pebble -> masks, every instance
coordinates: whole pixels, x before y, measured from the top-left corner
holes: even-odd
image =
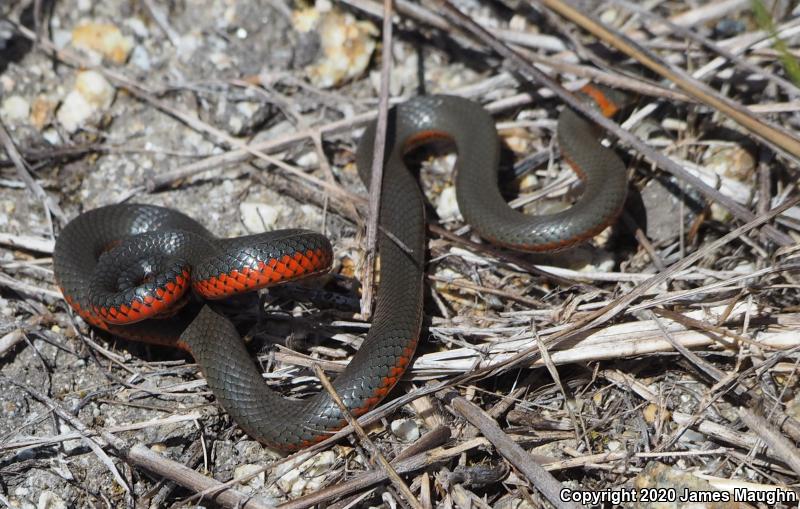
[[[242,485],[247,486],[254,492],[256,490],[264,487],[265,483],[265,472],[261,466],[254,464],[242,464],[244,465],[237,466],[234,471],[234,477],[237,478],[248,476],[257,472],[259,472],[248,480],[241,483]]]
[[[5,99],[0,107],[0,116],[7,120],[17,122],[25,120],[28,118],[30,110],[30,105],[28,101],[22,97],[17,95],[12,95]]]
[[[703,162],[704,167],[715,172],[718,175],[731,178],[743,182],[747,182],[751,179],[755,172],[756,166],[756,161],[754,156],[750,151],[738,144],[723,144],[711,147],[704,153]]]
[[[412,419],[398,419],[391,422],[391,426],[390,427],[393,434],[400,440],[407,443],[413,442],[419,439],[420,435],[419,425]]]
[[[651,425],[655,423],[657,419],[665,420],[669,419],[670,412],[667,410],[651,403],[643,410],[642,414],[645,421],[646,422]]]
[[[72,32],[71,42],[74,47],[84,50],[90,54],[98,55],[118,64],[125,63],[134,45],[133,39],[122,34],[118,27],[109,23],[90,22],[76,26]]]
[[[162,453],[166,452],[167,448],[165,444],[158,442],[160,443],[155,443],[150,446],[150,449],[154,452],[160,454],[164,454]]]
[[[131,30],[137,37],[144,39],[150,37],[150,32],[146,25],[140,18],[136,17],[132,17],[125,19],[124,24],[127,28]]]
[[[336,462],[336,454],[332,451],[324,451],[299,464],[295,462],[285,463],[276,468],[277,488],[293,497],[299,497],[306,493],[313,493],[320,489],[325,481],[326,475]]]
[[[180,60],[185,62],[189,61],[194,53],[200,45],[201,43],[198,37],[193,34],[186,34],[179,38],[177,49],[177,55]]]
[[[364,74],[369,64],[376,46],[377,28],[371,22],[357,20],[352,14],[335,11],[323,13],[316,26],[320,39],[321,55],[316,63],[306,68],[307,76],[314,85],[323,88],[330,88],[338,86]],[[314,15],[297,13],[294,17],[295,28],[301,32],[313,25]]]
[[[37,509],[67,509],[67,506],[63,499],[53,492],[48,490],[41,492],[38,500]]]
[[[69,133],[73,133],[86,124],[89,119],[98,111],[107,109],[113,101],[115,89],[101,74],[95,71],[83,71],[78,74],[74,88],[65,98],[57,113],[57,119]]]
[[[444,221],[456,219],[460,216],[456,195],[455,186],[448,186],[443,189],[440,194],[437,202],[436,211],[440,219]]]
[[[253,234],[266,232],[274,229],[281,212],[282,208],[280,207],[257,202],[242,202],[240,205],[240,213],[242,221],[247,231]]]
[[[46,95],[39,95],[34,100],[31,106],[30,117],[31,122],[37,130],[41,131],[52,122],[56,105],[56,101],[50,100]]]
[[[692,212],[689,207],[681,206],[682,197],[676,193],[678,186],[674,179],[668,178],[668,188],[660,179],[651,179],[640,193],[644,207],[646,218],[645,224],[648,237],[655,243],[672,241],[681,235],[681,224],[691,219]]]
[[[61,137],[56,129],[51,128],[43,131],[42,133],[43,139],[52,145],[58,145],[62,143]]]
[[[69,454],[85,446],[85,445],[81,439],[72,439],[70,440],[66,440],[62,442],[62,447],[65,453]],[[70,433],[74,430],[64,423],[59,425],[59,433]]]
[[[151,68],[151,63],[150,56],[146,49],[142,45],[138,45],[132,50],[130,58],[130,63],[135,66],[144,71],[149,71]]]
[[[63,29],[54,29],[52,32],[52,39],[54,44],[58,49],[62,49],[66,47],[70,43],[72,39],[72,35],[71,31]]]
[[[36,506],[31,503],[27,500],[19,498],[15,501],[13,501],[14,505],[12,506],[16,509],[36,509]],[[15,497],[23,497],[28,494],[29,490],[22,488],[17,488],[15,491]]]

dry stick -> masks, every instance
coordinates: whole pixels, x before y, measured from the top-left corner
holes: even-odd
[[[318,127],[313,127],[248,145],[249,149],[237,148],[218,155],[207,157],[198,161],[152,177],[146,184],[148,191],[152,192],[170,185],[176,181],[210,170],[244,161],[251,157],[251,150],[262,152],[273,152],[285,149],[300,141],[319,135],[323,135],[346,131],[375,119],[377,113],[372,111],[348,118],[328,123]],[[350,200],[361,198],[351,192],[346,198]]]
[[[485,438],[492,442],[498,452],[520,471],[532,484],[546,498],[557,508],[576,508],[580,505],[562,500],[560,494],[563,489],[561,483],[539,464],[534,461],[531,455],[504,433],[495,420],[486,414],[481,408],[461,397],[449,393],[442,396],[444,400],[449,401],[449,405],[454,411],[454,415],[461,416],[473,425],[480,429]]]
[[[370,452],[372,458],[386,473],[394,485],[403,495],[409,504],[416,509],[422,509],[422,507],[408,487],[388,461],[368,436],[361,426],[351,414],[322,369],[315,363],[312,367],[316,375],[325,389],[330,395],[341,411],[350,426],[352,426],[361,441]]]
[[[502,250],[490,244],[480,244],[462,236],[456,234],[438,225],[430,224],[428,227],[429,231],[444,239],[463,245],[479,253],[495,257],[506,262],[517,266],[531,273],[548,279],[556,283],[566,286],[573,286],[584,284],[594,289],[593,285],[584,283],[565,277],[554,274],[529,262],[522,257],[506,250]]]
[[[792,441],[775,431],[774,427],[763,417],[756,414],[751,410],[740,406],[737,410],[737,414],[741,420],[765,442],[772,454],[788,464],[794,472],[800,475],[800,453]]]
[[[746,9],[751,0],[721,0],[714,1],[682,13],[676,15],[670,18],[670,21],[680,26],[689,27],[697,25],[718,18],[723,17],[735,11],[742,9]]]
[[[222,484],[214,479],[199,473],[177,462],[165,458],[141,444],[137,444],[130,449],[127,459],[139,466],[168,479],[195,492],[201,492],[205,490],[213,490],[214,494],[204,498],[229,508],[254,509],[270,509],[274,507],[250,496],[231,488],[221,489]]]
[[[24,339],[25,335],[22,329],[17,328],[6,334],[0,337],[0,359],[17,344]]]
[[[283,150],[304,139],[347,131],[364,124],[375,119],[378,111],[369,111],[352,117],[335,121],[316,127],[310,128],[248,145],[249,149],[265,152],[271,152]],[[168,172],[160,173],[152,178],[145,184],[148,191],[152,192],[180,180],[202,172],[241,162],[251,158],[251,151],[237,148],[215,156],[210,156]],[[529,94],[519,94],[514,96],[498,100],[485,106],[492,113],[505,109],[512,109],[530,103],[532,100]],[[362,202],[363,198],[354,193],[348,193],[347,200]]]
[[[293,454],[268,466],[241,477],[232,479],[217,486],[209,488],[188,499],[188,501],[198,500],[202,496],[229,488],[236,484],[254,477],[260,473],[275,468],[280,465],[291,461],[295,461],[302,456],[309,457],[315,453],[326,449],[331,445],[354,432],[353,425],[349,425],[333,434],[328,438],[303,450]],[[447,387],[446,382],[433,387],[418,390],[398,398],[389,403],[378,407],[360,417],[358,421],[362,426],[376,422],[406,404],[415,399],[432,393]],[[386,479],[386,475],[381,472],[382,476],[380,480]],[[399,464],[396,471],[401,471]]]
[[[5,245],[13,248],[39,252],[39,253],[52,254],[55,244],[54,240],[34,236],[22,235],[16,235],[0,232],[0,245]]]
[[[275,509],[302,509],[329,501],[335,498],[344,496],[367,488],[387,479],[387,474],[380,470],[373,470],[362,473],[352,480],[334,485],[320,491],[293,500],[279,506]],[[440,446],[450,438],[450,429],[444,426],[440,426],[423,436],[413,444],[402,451],[391,463],[397,472],[406,473],[412,471],[410,467],[422,468],[429,465],[427,451]]]
[[[170,24],[165,13],[159,6],[155,4],[153,0],[143,0],[143,4],[148,11],[158,27],[164,32],[173,47],[180,48],[181,37],[173,28]]]
[[[133,95],[147,102],[166,113],[176,117],[190,127],[198,131],[207,133],[237,148],[247,151],[253,156],[263,160],[280,168],[288,173],[308,182],[314,184],[340,198],[347,199],[351,194],[337,184],[329,182],[304,172],[293,166],[264,152],[250,148],[250,145],[237,139],[197,118],[178,110],[165,101],[156,98],[122,76],[107,70],[102,71],[119,86],[125,88]]]
[[[751,221],[756,217],[752,212],[717,190],[709,186],[669,158],[654,150],[634,135],[620,127],[614,122],[579,100],[558,83],[531,64],[523,57],[496,39],[479,25],[459,11],[446,0],[439,0],[444,7],[443,11],[451,21],[472,33],[504,58],[512,62],[540,84],[547,87],[571,108],[581,113],[631,147],[662,169],[689,183],[710,200],[716,201],[730,211],[734,216],[743,221]],[[767,224],[762,231],[775,242],[783,246],[795,244],[793,239],[784,233]]]
[[[711,106],[731,118],[752,133],[761,138],[769,144],[774,145],[800,160],[800,140],[781,130],[753,116],[743,107],[718,93],[718,92],[679,69],[661,62],[657,56],[623,34],[615,33],[604,25],[584,14],[563,0],[536,0],[547,7],[591,33],[596,37],[636,60],[675,84],[685,92],[703,103]]]
[[[371,315],[374,290],[374,278],[383,177],[384,155],[386,144],[386,140],[392,59],[392,39],[393,35],[392,12],[392,0],[384,0],[384,14],[383,22],[381,82],[378,112],[375,134],[369,191],[369,201],[368,218],[366,234],[366,257],[364,270],[363,285],[363,294],[361,302],[361,315],[368,321]]]
[[[553,381],[560,391],[563,397],[569,418],[573,425],[573,430],[575,434],[576,443],[580,444],[583,440],[585,446],[590,450],[592,450],[587,437],[588,434],[579,421],[575,414],[573,405],[571,399],[574,401],[572,394],[562,382],[557,368],[552,360],[550,353],[547,347],[541,340],[536,329],[533,320],[532,325],[533,332],[536,337],[536,341],[539,345],[539,350],[542,360],[546,367]]]
[[[651,310],[658,315],[663,316],[688,328],[695,328],[730,338],[736,341],[753,346],[761,347],[758,342],[744,336],[722,327],[713,325],[700,320],[693,319],[682,314],[663,308],[655,308]]]
[[[479,295],[486,293],[499,296],[508,299],[512,300],[534,307],[538,307],[543,305],[542,301],[535,299],[526,297],[506,290],[491,288],[456,279],[432,275],[428,275],[428,279],[435,282],[441,283],[445,290],[449,287],[460,289],[471,290]]]
[[[731,381],[735,378],[733,374],[726,375],[719,369],[703,361],[680,344],[676,344],[658,321],[656,321],[668,341],[685,357],[714,379],[719,380],[712,388],[710,392],[705,395],[697,406],[698,407],[693,415],[686,415],[684,419],[680,419],[677,412],[673,414],[673,420],[680,424],[680,428],[673,432],[670,437],[656,448],[657,451],[663,451],[672,446],[685,431],[691,427],[695,427],[702,419],[702,412],[708,408],[717,400],[722,398],[727,391],[720,390],[730,385]],[[730,390],[734,390],[739,396],[744,393],[741,387],[731,386]],[[757,447],[756,442],[749,447]],[[742,408],[738,406],[737,411]],[[742,378],[743,374],[738,377]]]
[[[0,143],[4,148],[9,158],[13,163],[17,171],[19,178],[23,181],[34,196],[41,201],[44,206],[46,211],[50,211],[63,225],[66,221],[66,216],[56,202],[49,197],[39,183],[32,177],[27,168],[26,163],[17,149],[15,144],[2,121],[0,119]],[[50,223],[48,214],[48,224]],[[50,225],[51,230],[53,225]]]

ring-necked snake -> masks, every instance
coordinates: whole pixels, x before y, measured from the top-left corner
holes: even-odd
[[[219,403],[248,434],[274,448],[292,451],[322,440],[346,423],[338,408],[325,391],[302,401],[285,399],[267,387],[230,320],[206,305],[190,316],[177,310],[193,291],[204,298],[215,299],[328,270],[332,258],[331,245],[323,236],[303,230],[287,230],[231,239],[218,239],[197,222],[175,210],[149,205],[122,204],[87,211],[68,224],[57,240],[54,255],[55,277],[68,303],[90,324],[124,337],[180,346],[194,355]],[[628,183],[622,160],[598,142],[596,127],[568,108],[560,114],[557,132],[561,153],[584,182],[585,190],[577,202],[566,211],[544,216],[529,216],[510,209],[498,190],[497,174],[500,146],[494,122],[481,106],[463,98],[435,95],[415,98],[391,109],[381,201],[379,250],[382,270],[372,325],[365,342],[333,385],[353,414],[361,415],[376,405],[400,379],[413,355],[421,331],[425,242],[424,199],[417,183],[402,161],[409,149],[432,139],[451,138],[458,154],[456,192],[462,215],[485,238],[502,245],[532,251],[563,249],[587,239],[612,223],[622,208]],[[360,177],[369,185],[375,126],[368,127],[356,152]],[[615,97],[596,87],[585,87],[582,94],[591,98],[606,115],[615,112]]]

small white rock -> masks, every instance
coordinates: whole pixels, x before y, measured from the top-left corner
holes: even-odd
[[[179,59],[185,62],[189,60],[200,45],[200,40],[193,34],[188,34],[182,36],[179,40],[177,48],[177,55]]]
[[[419,439],[420,435],[420,431],[416,422],[412,419],[398,419],[391,422],[391,432],[400,440],[407,443],[413,442]]]
[[[65,98],[57,113],[57,119],[69,133],[73,133],[91,116],[94,110],[87,100],[79,93],[73,89]]]
[[[63,449],[66,453],[70,453],[79,448],[85,445],[81,439],[73,439],[71,440],[65,440],[62,444]],[[59,425],[59,431],[63,433],[68,433],[72,431],[68,425],[63,423]]]
[[[251,233],[261,233],[274,229],[282,208],[262,203],[254,202],[242,202],[240,205],[240,213],[242,221],[246,229]]]
[[[234,116],[229,119],[228,124],[232,132],[240,132],[242,128],[243,124],[242,118]]]
[[[445,221],[455,219],[459,217],[460,212],[457,204],[455,186],[448,186],[442,190],[437,202],[436,211],[441,220]]]
[[[319,164],[319,159],[318,155],[316,151],[311,150],[298,156],[295,161],[295,164],[303,168],[316,168]]]
[[[66,509],[67,507],[66,503],[58,495],[51,491],[43,491],[40,495],[37,506],[37,509]]]
[[[59,145],[62,141],[62,140],[57,130],[52,128],[48,128],[42,132],[42,135],[45,140],[52,145]]]
[[[128,28],[138,37],[144,39],[148,38],[150,34],[149,30],[145,24],[140,18],[136,17],[125,18],[124,25]]]
[[[95,71],[85,71],[79,73],[76,78],[75,89],[79,92],[95,107],[99,109],[105,109],[109,107],[113,101],[115,90],[113,86],[109,83],[103,75]]]
[[[260,104],[253,102],[245,101],[241,101],[236,104],[236,109],[246,117],[251,119],[255,113],[260,109]]]
[[[140,45],[136,45],[132,51],[129,60],[129,62],[135,66],[145,71],[149,71],[151,68],[151,63],[149,54],[145,48]]]
[[[258,472],[255,476],[248,480],[243,482],[242,484],[249,487],[254,491],[261,488],[265,485],[265,474],[263,469],[261,466],[253,464],[244,464],[235,468],[234,473],[234,477],[237,478],[245,477]]]
[[[76,80],[75,87],[65,98],[56,115],[58,120],[68,132],[72,133],[85,124],[97,111],[107,109],[113,101],[115,89],[102,75],[94,71],[85,71],[79,73]]]
[[[11,121],[22,121],[28,118],[30,111],[30,103],[22,97],[17,95],[12,95],[5,99],[0,107],[0,116]]]
[[[340,85],[361,75],[367,68],[376,45],[378,30],[371,22],[359,20],[349,13],[336,11],[330,11],[321,17],[316,28],[320,36],[321,56],[315,64],[306,69],[309,78],[315,85],[326,88]]]
[[[312,493],[319,490],[322,486],[326,479],[326,475],[335,463],[336,459],[336,454],[332,451],[325,451],[314,456],[303,462],[298,466],[296,462],[282,464],[276,470],[277,484],[280,489],[294,497],[301,496],[306,493]],[[295,467],[290,470],[286,467]]]

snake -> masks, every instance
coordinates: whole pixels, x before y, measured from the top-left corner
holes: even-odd
[[[303,399],[287,399],[266,384],[232,322],[209,301],[329,271],[333,256],[329,239],[310,230],[290,229],[232,238],[218,238],[195,220],[176,210],[154,205],[122,203],[86,211],[67,224],[57,238],[53,256],[55,279],[69,306],[90,325],[125,338],[178,347],[193,355],[218,403],[246,433],[271,448],[291,453],[323,440],[346,424],[344,413],[326,390]],[[435,140],[449,139],[456,147],[456,196],[462,216],[486,241],[525,251],[563,250],[586,240],[613,223],[623,207],[627,189],[626,167],[616,153],[599,142],[599,128],[571,109],[562,109],[556,132],[562,156],[584,183],[584,192],[570,208],[554,214],[531,216],[510,208],[498,189],[498,169],[501,146],[494,120],[480,104],[464,98],[446,95],[427,95],[411,99],[390,109],[381,191],[378,250],[382,266],[371,327],[359,349],[332,385],[351,415],[360,416],[376,406],[391,391],[411,363],[422,329],[426,236],[425,201],[419,185],[403,159],[411,149]],[[355,155],[359,175],[369,190],[376,129],[375,122],[366,128]],[[612,115],[619,104],[619,93],[588,84],[579,95],[606,115]]]

